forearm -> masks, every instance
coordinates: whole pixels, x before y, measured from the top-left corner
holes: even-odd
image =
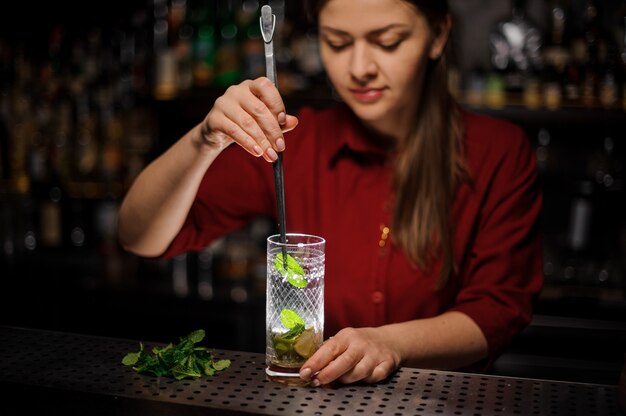
[[[277,159],[277,152],[283,151],[285,147],[283,133],[292,129],[297,125],[297,118],[285,114],[284,105],[276,87],[266,78],[262,77],[255,80],[247,80],[236,86],[229,87],[223,95],[217,99],[205,119],[147,167],[136,179],[125,198],[120,209],[118,230],[120,243],[128,250],[144,256],[157,256],[163,253],[181,229],[192,205],[205,172],[222,150],[234,142],[256,157],[263,157],[270,163]]]
[[[205,172],[222,150],[219,146],[212,147],[201,144],[202,139],[197,126],[188,133],[142,171],[131,186],[121,205],[119,213],[118,232],[121,245],[126,249],[139,255],[152,257],[162,254],[180,230],[187,216]]]
[[[442,369],[456,369],[466,366],[486,357],[488,352],[487,342],[482,332],[475,322],[465,314],[458,312],[448,312],[436,317],[386,325],[379,328],[384,334],[385,338],[393,342],[392,348],[396,350],[400,356],[400,365],[413,367]]]

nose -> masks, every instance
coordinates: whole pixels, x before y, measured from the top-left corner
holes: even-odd
[[[363,83],[375,78],[377,73],[377,66],[366,43],[362,42],[356,42],[352,50],[350,65],[350,72],[352,77],[356,82]]]

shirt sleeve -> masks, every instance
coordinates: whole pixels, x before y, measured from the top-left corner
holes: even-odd
[[[477,182],[482,202],[475,221],[476,231],[462,274],[463,286],[457,294],[453,310],[465,313],[480,327],[488,343],[490,360],[497,356],[530,321],[534,299],[543,286],[543,270],[542,249],[539,220],[542,202],[542,196],[537,181],[536,161],[532,147],[521,129],[515,127],[504,132],[506,137],[500,137],[493,155],[489,157],[492,164],[487,175]]]
[[[234,143],[222,152],[208,169],[200,185],[196,198],[180,231],[161,257],[169,258],[184,252],[199,251],[206,247],[214,240],[244,226],[258,216],[271,216],[274,212],[273,191],[272,173],[271,165],[263,159],[253,157]]]

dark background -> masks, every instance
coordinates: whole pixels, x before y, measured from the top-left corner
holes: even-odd
[[[545,198],[542,226],[545,233],[546,285],[536,304],[537,317],[494,368],[502,374],[608,383],[614,382],[626,351],[626,229],[623,181],[626,142],[626,116],[622,109],[566,107],[555,111],[526,109],[518,104],[499,109],[480,107],[471,109],[511,120],[524,128],[534,148],[549,155],[540,175]],[[261,221],[224,240],[220,246],[203,253],[192,253],[173,260],[138,258],[122,251],[115,241],[98,236],[97,216],[120,203],[121,193],[81,199],[86,223],[93,236],[84,247],[44,248],[22,252],[0,263],[0,324],[23,326],[163,342],[173,341],[200,326],[207,330],[207,341],[216,348],[264,352],[263,235],[268,235],[274,225]],[[68,0],[53,2],[18,1],[4,3],[0,9],[0,37],[7,45],[23,45],[25,53],[37,62],[48,59],[48,44],[53,28],[62,28],[66,39],[85,39],[93,28],[100,28],[105,44],[115,49],[121,33],[131,30],[133,20],[152,19],[152,2],[139,0],[96,2]],[[507,18],[511,3],[499,0],[451,0],[456,18],[455,46],[456,62],[463,75],[477,69],[484,70],[489,68],[488,33],[497,20]],[[148,159],[156,156],[205,115],[215,98],[223,91],[219,88],[195,88],[170,100],[156,100],[149,92],[138,95],[137,102],[151,114],[155,131]],[[581,184],[593,178],[593,160],[603,157],[606,137],[613,139],[612,160],[617,185],[609,189],[597,188],[593,195],[581,195]],[[584,250],[571,250],[568,242],[574,206],[582,200],[593,207],[590,240]],[[5,230],[19,223],[20,214],[37,209],[38,199],[16,198],[4,181],[0,199]],[[287,106],[294,110],[303,105],[323,106],[334,102],[325,84],[317,77],[312,89],[285,95]],[[625,1],[599,1],[602,20],[615,39],[623,41]],[[546,14],[551,1],[529,0],[528,14],[544,32],[548,27]],[[296,20],[301,15],[300,2],[287,2],[286,13]],[[210,275],[213,294],[207,298],[197,288]],[[243,248],[248,254],[243,267],[232,254]],[[597,278],[605,268],[610,273],[606,282]],[[64,220],[71,220],[73,210],[64,210]],[[580,9],[584,2],[572,0],[570,6]],[[547,131],[550,137],[548,146],[541,141]],[[245,266],[244,276],[236,271]],[[61,54],[70,55],[68,46]],[[151,60],[150,77],[155,65]]]

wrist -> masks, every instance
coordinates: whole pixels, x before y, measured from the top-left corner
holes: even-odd
[[[222,140],[219,140],[218,134],[210,132],[205,123],[201,123],[192,129],[188,134],[188,138],[192,148],[196,155],[199,161],[209,163],[210,163],[231,143],[226,143]]]
[[[392,359],[396,368],[404,366],[408,359],[406,350],[403,346],[403,341],[406,337],[406,332],[401,328],[400,324],[388,324],[378,328],[381,336],[385,341],[388,346]]]

